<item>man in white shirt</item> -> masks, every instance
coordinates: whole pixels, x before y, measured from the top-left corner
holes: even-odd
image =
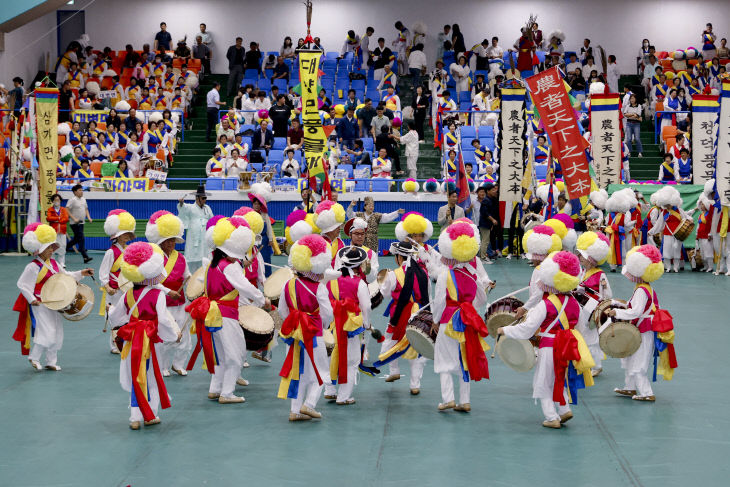
[[[619,69],[617,64],[615,55],[609,55],[608,60],[606,77],[611,93],[618,93],[618,82],[620,75]]]
[[[413,47],[409,56],[408,61],[409,71],[411,75],[413,84],[413,90],[416,90],[417,86],[421,86],[421,76],[425,73],[427,62],[426,57],[423,51],[424,45],[420,43]]]
[[[569,62],[566,67],[566,73],[574,73],[576,69],[581,69],[582,71],[583,65],[577,59],[576,53],[572,52],[571,51],[569,58]]]
[[[360,36],[355,34],[354,30],[350,30],[347,32],[347,36],[343,44],[340,55],[342,57],[344,57],[346,53],[351,52],[354,54],[358,49],[360,45],[361,41]]]
[[[451,41],[451,25],[447,24],[443,26],[443,31],[437,35],[437,43],[438,41],[437,50],[437,59],[442,59],[444,51],[444,44],[447,40]]]
[[[495,36],[491,39],[491,44],[486,50],[486,55],[488,59],[503,59],[504,51],[502,47],[498,45],[499,38]]]
[[[198,36],[200,36],[203,44],[209,47],[211,47],[213,41],[212,39],[212,35],[208,30],[207,32],[207,27],[205,23],[201,23],[199,27],[200,27],[200,31],[193,36],[191,36],[194,40]]]
[[[88,209],[88,206],[83,194],[83,188],[80,184],[76,184],[72,189],[73,196],[67,202],[66,206],[69,216],[69,223],[74,236],[66,245],[66,253],[72,252],[74,246],[78,245],[79,252],[81,253],[85,263],[91,262],[92,258],[88,256],[85,246],[84,226],[85,220],[92,222]]]
[[[409,176],[409,178],[417,179],[417,166],[416,166],[419,154],[419,138],[418,133],[415,129],[415,123],[412,121],[408,121],[407,124],[409,131],[404,135],[398,138],[399,142],[405,146],[405,153],[407,160],[407,165]]]
[[[649,62],[645,66],[643,71],[643,75],[642,84],[644,87],[647,94],[651,91],[651,80],[656,72],[656,68],[660,66],[655,56],[650,54],[649,58]]]
[[[600,75],[601,70],[594,62],[592,55],[587,58],[586,64],[582,68],[582,73],[583,77],[588,84],[591,77],[591,71],[596,70]]]
[[[212,89],[208,92],[206,97],[207,115],[206,143],[211,141],[211,133],[214,129],[218,119],[218,115],[219,107],[226,105],[226,102],[220,101],[220,96],[219,91],[221,86],[219,82],[215,82]]]

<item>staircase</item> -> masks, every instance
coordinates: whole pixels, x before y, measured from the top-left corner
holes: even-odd
[[[650,120],[644,120],[641,125],[640,139],[643,147],[642,158],[638,158],[638,152],[633,150],[629,159],[630,165],[630,176],[632,180],[656,180],[658,176],[659,167],[662,161],[662,154],[660,149],[660,145],[655,143],[654,138],[654,122]],[[623,88],[626,84],[633,85],[641,85],[641,78],[637,75],[623,75],[619,81],[619,86],[620,92],[623,92]]]
[[[205,77],[198,89],[198,93],[193,102],[193,116],[188,119],[188,126],[192,125],[192,129],[186,129],[184,142],[180,142],[178,150],[174,157],[174,162],[169,172],[169,178],[198,178],[202,179],[206,178],[205,169],[206,164],[212,153],[212,149],[215,145],[214,141],[206,142],[205,137],[207,123],[206,108],[206,95],[213,85],[214,80],[220,82],[222,87],[226,86],[227,76],[214,74]],[[198,187],[199,181],[172,181],[169,185],[170,189],[180,189],[193,190]],[[227,100],[222,95],[221,100],[226,100],[230,104],[232,100]],[[216,138],[213,133],[212,138]]]
[[[427,119],[424,125],[424,135],[425,143],[419,145],[419,155],[417,163],[417,178],[422,179],[435,178],[440,180],[442,171],[440,151],[434,147],[433,143],[434,137],[434,132]],[[410,106],[413,98],[414,92],[412,88],[412,82],[410,77],[402,77],[398,79],[398,89],[402,107],[406,107]],[[407,175],[407,170],[405,152],[405,146],[401,144],[400,148],[401,168]],[[403,133],[407,133],[407,127],[403,126]],[[395,190],[400,190],[400,188],[395,188]]]

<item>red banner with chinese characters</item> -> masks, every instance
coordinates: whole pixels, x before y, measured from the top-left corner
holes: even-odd
[[[558,66],[537,74],[524,79],[531,92],[532,99],[536,106],[541,120],[552,145],[552,153],[561,165],[568,193],[572,199],[590,195],[591,183],[588,161],[585,152],[587,143],[580,133],[575,116],[575,112],[572,106]]]

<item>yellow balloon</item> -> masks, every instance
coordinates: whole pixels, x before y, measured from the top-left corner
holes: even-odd
[[[666,71],[665,73],[667,80],[671,80],[675,77],[675,73],[671,71]]]
[[[345,109],[343,104],[339,104],[335,105],[335,112],[336,116],[340,117],[344,115]]]

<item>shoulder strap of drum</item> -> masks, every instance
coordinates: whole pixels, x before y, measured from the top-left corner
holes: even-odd
[[[658,307],[654,301],[654,294],[653,290],[649,284],[643,283],[637,287],[644,289],[651,304],[648,310],[646,310],[639,318],[638,324],[639,323],[650,316],[655,312]]]
[[[551,323],[545,330],[545,331],[538,334],[540,336],[548,336],[552,328],[559,322],[561,322],[561,318],[563,315],[569,299],[567,295],[562,303],[562,304],[560,302],[559,298],[556,295],[552,294],[547,298],[553,305],[557,311],[556,317]],[[559,303],[561,306],[558,308]]]
[[[137,309],[138,304],[140,303],[145,296],[152,288],[150,287],[145,287],[142,291],[138,299],[134,301],[133,289],[128,290],[126,296],[127,304],[129,307],[129,311],[127,315],[127,321],[129,321],[133,315],[138,318],[138,312],[134,314]]]

